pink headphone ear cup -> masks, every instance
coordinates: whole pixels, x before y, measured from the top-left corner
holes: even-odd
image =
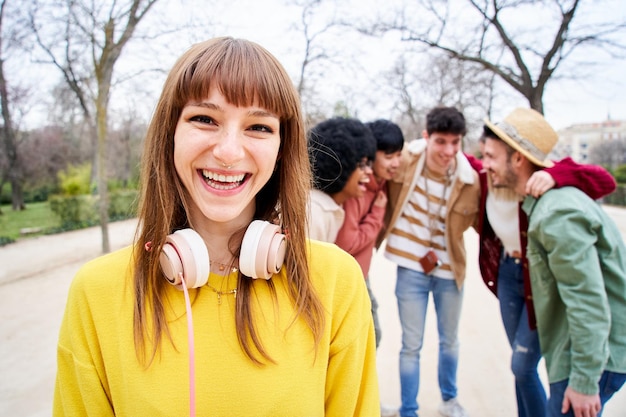
[[[285,236],[280,233],[280,227],[266,221],[256,220],[249,225],[243,238],[239,261],[239,265],[240,269],[243,274],[252,278],[258,278],[269,279],[273,274],[278,272],[282,266],[286,250],[285,241]]]
[[[167,236],[163,251],[160,257],[162,270],[170,282],[180,288],[181,283],[179,273],[182,272],[188,288],[196,288],[205,285],[208,279],[210,262],[208,251],[202,238],[198,233],[191,229],[183,229]],[[174,274],[174,276],[168,276],[167,273]],[[164,262],[164,256],[168,262]]]
[[[179,255],[172,243],[168,242],[166,237],[166,242],[164,245],[159,257],[160,265],[162,271],[168,281],[173,285],[178,286],[181,284],[180,275],[183,271],[183,266]]]
[[[269,272],[272,274],[279,272],[283,264],[286,253],[287,246],[286,235],[279,233],[275,233],[272,237],[269,248],[268,253],[267,267]]]

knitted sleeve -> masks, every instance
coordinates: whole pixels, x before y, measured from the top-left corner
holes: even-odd
[[[557,188],[568,186],[573,186],[581,190],[594,200],[605,196],[613,192],[616,188],[616,182],[612,175],[601,166],[588,164],[579,164],[568,157],[556,162],[553,167],[544,169],[555,179]]]

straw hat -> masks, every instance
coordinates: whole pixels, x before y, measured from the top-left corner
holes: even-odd
[[[501,139],[516,150],[523,154],[526,158],[536,165],[549,168],[555,165],[546,158],[558,141],[558,135],[539,112],[529,108],[517,108],[510,113],[502,122],[493,123],[485,118],[485,125],[490,129]]]

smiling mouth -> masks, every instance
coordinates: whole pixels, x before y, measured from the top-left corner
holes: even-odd
[[[220,190],[231,190],[236,188],[240,186],[244,181],[246,177],[246,174],[228,175],[221,174],[207,170],[201,170],[201,174],[206,184],[215,189]]]

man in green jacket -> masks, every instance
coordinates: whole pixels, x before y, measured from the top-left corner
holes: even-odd
[[[548,191],[538,199],[526,195],[522,207],[529,217],[527,257],[529,261],[532,289],[541,349],[545,358],[550,386],[548,417],[559,416],[591,417],[600,416],[603,405],[619,390],[626,380],[626,247],[618,229],[602,208],[581,191],[571,186]],[[511,188],[523,197],[527,179],[537,170],[551,165],[547,157],[559,138],[541,114],[533,110],[520,108],[515,110],[499,123],[485,122],[487,135],[483,166],[487,169],[494,186]]]

